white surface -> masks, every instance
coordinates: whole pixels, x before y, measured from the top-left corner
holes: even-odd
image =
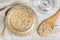
[[[56,22],[56,25],[59,25],[59,26],[56,26],[52,33],[52,34],[47,37],[42,37],[38,35],[37,31],[35,31],[29,35],[24,37],[17,37],[9,32],[8,32],[7,28],[5,29],[3,39],[1,35],[0,36],[0,40],[60,40],[60,38],[60,16]],[[55,12],[59,9],[58,5],[59,7],[59,0],[57,4],[58,6],[55,7],[54,10],[47,14],[46,13],[44,14],[45,13],[42,14],[41,12],[37,12],[40,10],[36,9],[36,7],[32,5],[31,5],[29,1],[31,0],[26,1],[28,0],[21,1],[23,0],[12,0],[12,1],[1,3],[0,4],[0,8],[5,6],[8,5],[9,5],[14,2],[21,2],[27,4],[33,8],[36,12],[38,17],[38,19],[39,23],[38,21],[39,25],[42,21],[48,18],[54,14],[57,13]],[[5,18],[1,18],[5,16],[5,14],[6,10],[2,11],[0,11],[0,19],[4,19]],[[4,22],[3,24],[1,23],[2,21],[0,23],[0,35],[2,31],[2,30],[4,27]],[[2,6],[2,4],[3,4],[3,5]]]

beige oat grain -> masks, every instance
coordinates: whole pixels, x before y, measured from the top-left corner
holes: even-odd
[[[34,31],[37,25],[37,16],[35,12],[34,13],[33,9],[27,6],[21,5],[17,5],[13,7],[8,11],[6,18],[6,25],[9,31],[14,34],[18,36],[22,36],[30,34],[33,30]]]

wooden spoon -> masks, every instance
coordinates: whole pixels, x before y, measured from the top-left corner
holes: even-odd
[[[60,9],[55,15],[46,20],[42,23],[39,25],[38,31],[39,35],[43,36],[47,36],[51,33],[55,26],[55,23],[60,14]]]

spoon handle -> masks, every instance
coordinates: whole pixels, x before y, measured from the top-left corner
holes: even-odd
[[[55,23],[57,19],[60,15],[60,10],[58,10],[57,13],[47,20],[48,22],[52,22]]]

